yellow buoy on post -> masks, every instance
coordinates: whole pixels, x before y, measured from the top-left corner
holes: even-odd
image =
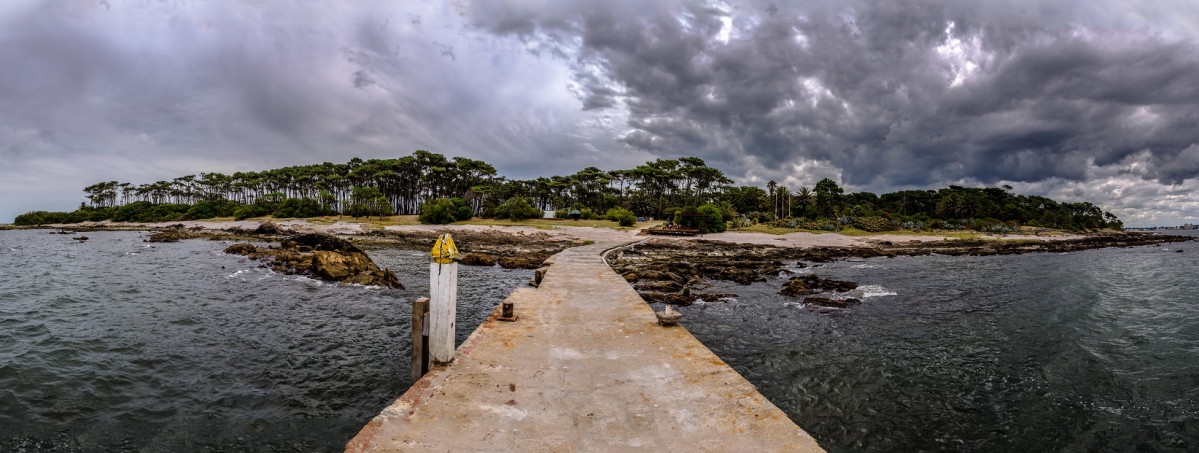
[[[438,363],[447,363],[453,361],[455,348],[455,332],[457,273],[457,263],[453,261],[459,254],[450,234],[442,234],[437,240],[430,254],[432,259],[430,266],[430,303],[429,352],[431,361]]]
[[[458,255],[458,251],[453,240],[449,233],[440,235],[431,252],[431,256],[436,264],[450,264]]]

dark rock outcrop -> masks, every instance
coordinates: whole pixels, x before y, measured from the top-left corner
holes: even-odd
[[[186,239],[190,239],[203,237],[202,233],[193,231],[189,231],[181,229],[168,229],[151,234],[144,242],[159,243],[171,243]]]
[[[661,300],[667,297],[654,294],[668,288],[659,282],[671,282],[680,285],[707,280],[722,280],[745,284],[762,281],[789,272],[781,262],[796,262],[799,268],[807,267],[807,263],[823,263],[848,258],[865,258],[931,255],[1000,255],[1039,252],[1065,252],[1107,247],[1125,247],[1151,245],[1193,240],[1185,237],[1125,232],[1121,233],[1092,233],[1076,239],[1052,240],[1018,240],[948,239],[940,241],[878,241],[869,246],[793,248],[703,240],[680,241],[655,239],[613,253],[609,260],[612,267],[628,281],[644,289],[643,298]],[[847,291],[856,287],[855,283],[821,279],[811,275],[790,280],[781,291],[788,296],[804,296],[824,291]]]
[[[480,253],[466,253],[459,257],[458,262],[465,265],[480,266],[493,266],[497,263],[498,259],[495,255]]]
[[[305,275],[328,281],[403,289],[404,287],[392,271],[380,268],[360,249],[348,241],[331,235],[320,233],[311,233],[293,236],[283,241],[279,248],[264,248],[247,243],[235,244],[225,249],[226,253],[243,255],[253,259],[271,257],[270,267],[280,273]]]
[[[278,225],[268,220],[264,220],[259,223],[257,228],[252,232],[253,234],[264,235],[271,235],[280,233],[280,229]]]
[[[811,274],[804,276],[794,277],[785,284],[779,294],[787,296],[794,297],[810,295],[825,291],[845,292],[855,289],[858,285],[853,282],[819,278],[816,274]]]
[[[816,293],[815,289],[810,288],[804,284],[803,280],[799,278],[794,278],[787,283],[786,283],[780,293],[782,295],[795,297],[796,296],[810,295]]]
[[[713,293],[693,293],[686,295],[678,293],[644,292],[637,293],[648,303],[662,303],[670,305],[685,306],[692,305],[695,301],[700,300],[707,302],[716,302],[722,299],[737,297],[737,294]]]
[[[536,269],[540,267],[548,257],[534,254],[526,254],[528,255],[510,256],[499,258],[498,262],[501,267],[511,269]]]
[[[856,299],[833,299],[825,297],[806,297],[803,301],[804,304],[822,307],[841,308],[845,308],[851,305],[860,303],[860,300]]]

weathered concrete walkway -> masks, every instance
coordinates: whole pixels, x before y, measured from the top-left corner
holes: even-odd
[[[682,327],[658,327],[654,314],[628,283],[601,261],[600,252],[616,244],[599,244],[569,249],[556,256],[539,289],[521,288],[509,296],[520,319],[513,324],[489,319],[460,347],[454,364],[435,368],[360,431],[346,446],[349,452],[434,451],[822,451],[813,439]]]

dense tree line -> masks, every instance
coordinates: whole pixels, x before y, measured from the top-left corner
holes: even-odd
[[[696,219],[696,213],[740,226],[760,222],[795,228],[832,229],[853,226],[871,231],[898,229],[973,229],[1001,231],[1023,225],[1074,230],[1121,227],[1119,219],[1089,203],[1060,203],[1047,198],[1012,194],[1010,188],[968,188],[953,186],[938,190],[914,190],[877,195],[867,192],[846,194],[836,182],[828,179],[795,190],[771,181],[763,188],[736,185],[722,173],[698,158],[658,159],[630,169],[605,171],[591,166],[571,175],[519,180],[498,176],[494,167],[481,161],[420,150],[398,159],[352,159],[344,164],[325,163],[255,172],[203,173],[140,185],[116,181],[100,182],[84,188],[85,202],[74,212],[32,212],[17,217],[17,224],[69,223],[104,220],[149,222],[231,217],[239,219],[272,215],[278,217],[421,215],[422,222],[443,223],[477,216],[520,219],[539,216],[543,210],[556,210],[561,218],[573,213],[582,218],[619,218],[623,224],[638,216],[672,219]],[[705,230],[724,230],[722,225],[705,225]]]

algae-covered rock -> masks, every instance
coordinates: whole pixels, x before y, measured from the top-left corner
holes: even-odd
[[[264,220],[259,223],[257,228],[252,232],[255,234],[280,234],[280,229],[278,225],[268,220]]]
[[[634,285],[634,288],[639,291],[652,292],[665,292],[670,293],[683,291],[684,285],[673,281],[654,281],[652,282],[642,283]]]
[[[527,255],[504,257],[499,259],[498,261],[501,267],[511,269],[538,269],[547,257],[528,254]]]
[[[344,281],[364,273],[368,273],[379,268],[362,252],[338,252],[318,250],[312,253],[312,272],[323,279],[337,281]]]
[[[404,287],[393,272],[380,268],[360,249],[348,241],[331,235],[320,233],[311,233],[292,236],[282,241],[279,248],[266,249],[247,243],[234,244],[225,249],[225,253],[244,255],[253,259],[263,256],[269,256],[273,259],[270,264],[271,269],[281,273],[306,275],[328,281],[403,289]]]
[[[494,255],[482,253],[465,253],[457,260],[462,264],[476,266],[494,266],[497,262],[499,258]]]
[[[226,248],[224,252],[229,254],[248,255],[256,253],[259,253],[259,248],[249,243],[237,243],[239,244],[234,244]]]
[[[785,284],[783,288],[780,292],[780,294],[793,297],[797,296],[814,294],[816,290],[806,287],[802,278],[793,278]]]
[[[851,305],[859,304],[861,301],[857,299],[850,298],[846,299],[834,299],[823,297],[806,297],[803,301],[804,304],[823,307],[838,308],[845,308]]]
[[[191,239],[203,237],[205,235],[201,232],[185,230],[181,228],[171,228],[151,234],[147,239],[146,242],[157,243],[171,243],[186,239]]]

